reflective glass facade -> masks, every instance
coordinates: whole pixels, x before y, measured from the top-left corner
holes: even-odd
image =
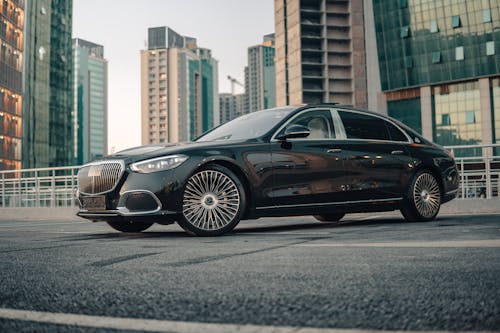
[[[494,135],[493,140],[494,143],[500,143],[500,79],[498,78],[492,80],[491,94],[492,98],[493,106],[493,135]],[[500,148],[496,148],[496,155],[500,155]]]
[[[73,45],[74,69],[74,95],[75,125],[75,153],[76,163],[80,165],[104,156],[107,154],[107,62],[104,58],[104,47],[81,39],[73,39]]]
[[[420,133],[422,132],[421,113],[420,98],[410,98],[406,99],[391,101],[387,101],[388,111],[388,115],[399,120],[414,129]]]
[[[482,139],[481,126],[480,95],[477,81],[473,81],[465,83],[452,84],[434,87],[435,141],[443,145],[468,145],[481,144]]]
[[[500,2],[492,0],[459,1],[445,0],[409,0],[404,3],[399,0],[373,0],[382,90],[386,91],[408,87],[451,81],[500,73],[500,30],[497,25],[500,20]]]
[[[21,148],[22,126],[22,71],[24,11],[24,1],[20,0],[2,0],[0,3],[0,170],[21,169]]]
[[[72,52],[72,0],[38,0],[27,2],[25,15],[26,27],[25,31],[24,82],[22,168],[31,168],[66,166],[74,164],[73,153],[73,96],[72,73],[73,69]]]
[[[268,40],[267,45],[258,45],[248,48],[248,63],[245,87],[248,98],[248,109],[245,113],[276,107],[276,92],[275,69],[274,59],[275,53],[275,49],[273,45],[274,41],[267,36]]]

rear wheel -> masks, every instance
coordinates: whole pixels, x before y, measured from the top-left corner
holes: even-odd
[[[246,202],[245,190],[240,180],[231,170],[219,165],[210,165],[193,174],[188,180],[183,197],[183,211],[178,221],[179,225],[187,231],[199,236],[216,236],[221,235],[233,229],[239,222],[243,214]]]
[[[328,213],[330,214],[313,215],[314,218],[321,222],[337,222],[342,219],[345,215],[344,213]]]
[[[441,188],[437,179],[432,173],[425,171],[419,171],[414,177],[409,188],[406,201],[401,209],[401,212],[407,221],[430,221],[436,218],[439,211],[441,203]]]
[[[147,229],[153,225],[153,223],[145,223],[129,221],[124,221],[122,222],[107,222],[107,224],[117,231],[126,232],[141,232]]]

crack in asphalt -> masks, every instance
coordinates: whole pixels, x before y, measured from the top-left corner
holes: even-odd
[[[269,247],[259,249],[255,250],[236,253],[218,255],[195,258],[177,262],[169,263],[162,265],[164,267],[169,267],[176,268],[211,262],[222,260],[235,257],[249,255],[257,253],[265,252],[288,247],[296,246],[297,245],[306,243],[315,240],[329,239],[332,237],[312,237],[299,242],[295,242],[286,244]]]
[[[26,251],[37,250],[41,250],[59,248],[63,248],[73,246],[77,246],[77,244],[69,244],[65,245],[50,246],[42,247],[38,247],[26,248],[18,249],[4,250],[0,250],[0,253],[8,253]]]
[[[99,267],[103,267],[127,261],[145,257],[156,255],[161,253],[163,252],[155,252],[153,253],[146,253],[130,255],[117,257],[109,259],[94,262],[90,264],[90,266]]]

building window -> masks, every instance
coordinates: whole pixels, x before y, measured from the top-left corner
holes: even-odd
[[[435,51],[434,53],[433,51],[432,58],[432,63],[437,64],[435,63],[440,63],[441,61],[441,52],[439,51]]]
[[[413,67],[413,61],[412,57],[406,57],[405,60],[405,68],[407,68],[408,69]]]
[[[486,55],[490,56],[495,54],[495,45],[494,41],[490,41],[486,43]]]
[[[446,113],[441,115],[441,125],[444,126],[450,126],[451,124],[450,115]]]
[[[456,15],[454,16],[452,16],[452,26],[453,28],[457,28],[461,27],[461,25],[460,16]]]
[[[432,20],[430,23],[430,31],[431,33],[435,33],[439,32],[438,23],[438,21],[436,20]]]
[[[465,118],[465,123],[468,124],[474,124],[476,122],[475,119],[475,112],[473,111],[466,111]]]
[[[408,26],[403,26],[401,29],[400,36],[401,38],[405,38],[409,37],[410,33],[410,27]]]
[[[408,6],[408,1],[406,0],[399,0],[400,9],[401,8],[407,8]]]
[[[459,61],[464,60],[464,47],[462,46],[458,47],[456,47],[455,52],[455,60]]]
[[[488,23],[492,21],[491,14],[491,10],[489,9],[484,9],[482,13],[482,19],[483,23]]]

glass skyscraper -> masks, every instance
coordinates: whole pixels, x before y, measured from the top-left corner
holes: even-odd
[[[74,161],[73,136],[73,96],[72,73],[73,68],[72,53],[72,0],[38,0],[36,1],[27,1],[25,14],[24,81],[23,125],[22,158],[22,168],[30,168],[51,167],[72,165]]]
[[[248,108],[247,113],[265,109],[276,107],[276,92],[275,69],[274,56],[275,58],[274,38],[274,34],[264,35],[264,42],[260,45],[253,46],[248,48],[248,66],[246,70],[245,81],[245,87],[248,100],[247,102]]]
[[[442,145],[457,145],[486,144],[499,142],[500,100],[497,95],[500,75],[500,2],[492,0],[458,1],[440,0],[373,0],[373,6],[381,85],[389,115],[399,119],[421,132],[428,138]]]
[[[24,0],[4,0],[0,2],[0,170],[15,169],[21,169],[21,148],[22,126],[22,73],[24,10]]]
[[[107,61],[104,57],[104,46],[77,38],[73,40],[74,74],[74,127],[74,148],[76,163],[80,165],[104,156],[107,154]]]

